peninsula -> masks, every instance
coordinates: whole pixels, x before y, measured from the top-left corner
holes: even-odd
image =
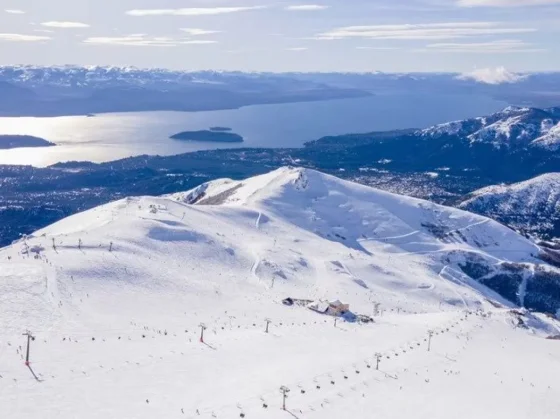
[[[27,135],[0,135],[0,149],[8,149],[28,147],[45,147],[54,146],[57,145],[44,139],[38,137]]]

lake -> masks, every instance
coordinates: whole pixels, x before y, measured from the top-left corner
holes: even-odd
[[[93,117],[79,116],[38,118],[32,117],[0,118],[0,134],[23,134],[37,136],[56,143],[57,147],[33,148],[24,148],[0,151],[0,164],[18,164],[44,167],[58,162],[71,161],[83,161],[104,162],[136,155],[170,155],[207,149],[250,147],[300,147],[306,142],[323,136],[409,128],[423,128],[434,124],[491,113],[504,108],[508,104],[487,97],[464,95],[425,94],[419,95],[393,94],[351,99],[298,103],[250,106],[233,110],[194,112],[150,112],[101,114]],[[185,130],[204,130],[214,126],[231,127],[232,131],[244,137],[245,143],[225,144],[172,140],[169,136]]]

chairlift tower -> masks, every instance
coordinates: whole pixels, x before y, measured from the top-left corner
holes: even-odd
[[[377,353],[375,354],[376,360],[376,370],[379,370],[379,364],[382,357],[382,354],[381,353]]]
[[[269,325],[272,321],[271,319],[267,318],[265,320],[266,324],[265,333],[269,333]]]
[[[35,340],[35,338],[30,331],[27,331],[21,335],[27,336],[27,340],[26,353],[25,365],[28,366],[30,365],[30,342]]]
[[[282,392],[283,399],[282,406],[282,410],[286,410],[286,400],[290,391],[290,389],[289,388],[285,386],[281,386],[280,389],[281,394]]]
[[[434,333],[434,331],[433,330],[429,330],[428,333],[428,346],[427,350],[430,351],[431,349],[431,339]]]
[[[204,343],[204,330],[208,329],[207,328],[207,327],[204,323],[200,323],[199,326],[201,328],[200,341],[202,343]]]

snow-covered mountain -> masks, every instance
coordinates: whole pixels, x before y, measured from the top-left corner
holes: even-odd
[[[287,409],[297,418],[371,417],[372,410],[387,418],[417,417],[446,418],[452,410],[457,417],[553,418],[557,414],[560,366],[555,341],[542,338],[560,333],[560,323],[543,315],[516,308],[517,304],[552,312],[560,308],[560,271],[540,260],[538,246],[492,219],[351,183],[312,170],[285,168],[243,181],[222,179],[187,192],[160,197],[127,198],[73,215],[0,250],[0,406],[8,418],[79,418],[228,417],[285,418],[279,386],[290,387]],[[375,323],[355,323],[318,313],[298,304],[289,307],[280,302],[285,299],[343,301],[353,313],[375,316]],[[26,329],[32,333],[30,370],[24,366]],[[205,326],[204,345],[199,340],[203,322]],[[271,320],[269,333],[264,332],[266,318]]]
[[[528,233],[549,238],[560,238],[560,173],[548,173],[526,181],[510,185],[499,185],[486,187],[470,194],[464,201],[459,204],[460,208],[490,217],[498,220],[518,230]]]
[[[306,148],[294,154],[301,162],[308,160],[313,167],[335,168],[347,172],[365,170],[381,172],[442,174],[438,183],[446,184],[445,188],[461,195],[484,186],[505,182],[513,183],[558,170],[560,161],[560,108],[541,109],[508,107],[502,111],[491,115],[441,124],[418,130],[402,130],[326,137],[307,143]],[[469,184],[475,186],[469,189]]]
[[[177,71],[162,69],[140,69],[132,67],[72,66],[0,66],[0,116],[39,116],[84,115],[94,113],[165,110],[190,111],[229,109],[255,104],[295,102],[369,96],[367,92],[357,89],[337,88],[320,83],[277,74],[210,71]]]
[[[558,151],[560,147],[560,108],[540,109],[534,108],[508,107],[502,111],[488,116],[469,119],[441,124],[419,131],[419,135],[427,137],[455,136],[468,139],[472,143],[478,142],[491,144],[498,148],[503,147],[538,147]]]
[[[0,80],[30,87],[75,87],[106,88],[112,86],[132,86],[139,87],[185,85],[194,83],[219,84],[231,84],[253,80],[257,85],[259,79],[263,82],[274,79],[297,84],[298,82],[285,77],[281,78],[269,73],[251,73],[216,71],[179,71],[160,68],[153,68],[147,69],[128,66],[46,66],[18,65],[16,66],[0,66]],[[309,85],[309,83],[299,82],[300,85]]]

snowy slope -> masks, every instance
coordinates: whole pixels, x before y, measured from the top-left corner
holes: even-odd
[[[558,323],[539,314],[511,314],[513,303],[467,276],[459,266],[472,254],[495,266],[506,263],[544,270],[535,245],[503,226],[481,216],[371,189],[309,170],[285,168],[241,182],[220,180],[176,196],[123,199],[65,219],[0,251],[0,405],[8,418],[132,418],[291,417],[281,409],[280,385],[291,388],[287,403],[292,415],[299,418],[370,417],[373,411],[384,417],[448,418],[451,408],[458,418],[486,417],[555,418],[560,406],[558,399],[560,364],[556,341],[543,338],[560,333]],[[286,307],[279,302],[287,296],[306,299],[341,299],[355,312],[371,315],[377,302],[382,313],[373,324],[346,323],[298,306]],[[31,367],[39,382],[23,364],[26,328],[36,336],[31,347]],[[201,322],[206,323],[205,344],[198,342]],[[379,372],[375,368],[375,352],[382,354]],[[265,318],[273,320],[268,334],[264,332]],[[435,331],[427,352],[428,330]],[[405,397],[409,404],[395,403]],[[494,354],[505,353],[496,362]]]
[[[472,143],[489,143],[496,147],[519,147],[531,146],[556,151],[560,148],[560,121],[558,108],[543,109],[514,107],[510,106],[500,112],[487,116],[440,124],[417,132],[421,137],[439,137],[443,135],[449,135],[467,139]]]
[[[557,237],[560,233],[560,173],[549,173],[526,181],[510,185],[501,185],[491,186],[478,190],[467,196],[465,200],[459,204],[460,208],[474,212],[497,219],[517,229],[547,237]]]

